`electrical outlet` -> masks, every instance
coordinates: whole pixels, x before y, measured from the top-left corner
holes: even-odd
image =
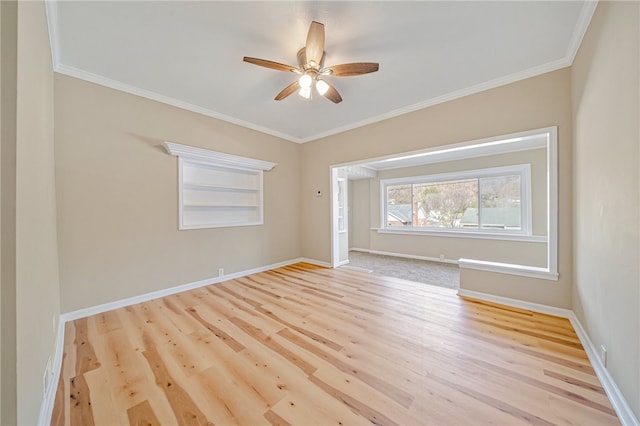
[[[440,257],[440,261],[444,261],[445,260],[445,256],[444,254],[440,254],[439,259]]]
[[[603,344],[600,347],[600,359],[604,367],[605,366],[606,368],[607,364],[607,351]]]
[[[220,277],[224,276],[224,268],[219,268],[218,272],[219,276]]]

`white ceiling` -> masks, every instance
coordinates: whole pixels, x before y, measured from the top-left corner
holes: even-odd
[[[381,1],[287,1],[229,2],[141,1],[49,1],[47,7],[55,71],[167,103],[301,143],[402,114],[462,96],[568,66],[572,62],[595,8],[595,2],[571,1],[468,1],[421,2]],[[335,104],[319,96],[309,101],[295,94],[279,102],[272,100],[277,93],[296,78],[295,74],[271,70],[242,62],[243,55],[296,65],[296,52],[304,45],[309,24],[313,20],[325,23],[326,66],[348,62],[380,62],[380,72],[354,77],[328,78],[341,93],[344,102]]]

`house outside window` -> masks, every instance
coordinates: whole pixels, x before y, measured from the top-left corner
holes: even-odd
[[[433,175],[381,180],[383,229],[401,229],[405,230],[447,232],[513,233],[531,235],[531,211],[530,164],[511,166]]]

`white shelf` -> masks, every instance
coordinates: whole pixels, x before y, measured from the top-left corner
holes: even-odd
[[[185,204],[182,206],[186,209],[201,209],[203,210],[210,209],[256,209],[260,206],[254,205],[236,205],[214,204]]]
[[[183,190],[209,191],[218,191],[225,192],[223,191],[236,192],[259,192],[259,189],[255,188],[241,187],[229,186],[196,182],[183,182]]]
[[[255,225],[261,225],[263,221],[263,171],[270,170],[277,164],[173,143],[165,142],[164,146],[171,155],[179,156],[179,229],[189,229]]]

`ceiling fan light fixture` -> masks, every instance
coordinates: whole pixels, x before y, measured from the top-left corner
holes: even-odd
[[[305,74],[300,77],[299,82],[300,87],[303,88],[309,89],[311,86],[312,82],[312,78],[310,75],[306,74]]]
[[[320,95],[324,96],[328,90],[329,88],[329,86],[325,81],[318,79],[315,85],[316,89]]]
[[[310,99],[311,95],[311,87],[309,86],[307,87],[301,87],[299,91],[300,96],[301,96],[306,99]]]

